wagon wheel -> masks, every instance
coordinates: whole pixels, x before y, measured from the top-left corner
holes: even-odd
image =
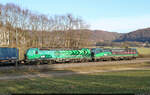
[[[51,60],[47,63],[50,64],[54,64],[56,62],[53,60]]]
[[[41,63],[42,62],[38,61],[37,60],[36,65],[40,65]]]

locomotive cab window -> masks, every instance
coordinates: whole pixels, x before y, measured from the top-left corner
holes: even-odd
[[[111,51],[106,49],[104,50],[102,51],[104,52],[109,52]]]
[[[38,51],[35,51],[35,54],[38,54]]]
[[[102,49],[97,48],[95,52],[97,54],[103,52]]]

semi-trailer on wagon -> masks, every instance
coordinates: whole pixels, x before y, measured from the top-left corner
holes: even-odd
[[[7,63],[5,64],[10,63],[16,63],[19,59],[19,50],[17,48],[13,48],[1,47],[0,50],[0,63],[2,64],[3,63]]]

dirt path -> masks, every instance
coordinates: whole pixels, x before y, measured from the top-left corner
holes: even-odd
[[[68,72],[70,71],[66,72],[53,72],[43,73],[37,74],[31,75],[33,74],[23,75],[14,76],[16,75],[9,76],[6,76],[0,77],[0,80],[11,80],[20,79],[29,78],[44,77],[57,77],[69,75],[80,74],[87,74],[91,73],[106,72],[110,72],[119,71],[134,70],[146,70],[150,69],[150,67],[145,67],[141,68],[125,68],[117,69],[113,70],[115,69],[109,70],[98,70],[86,72],[70,72],[72,71]]]

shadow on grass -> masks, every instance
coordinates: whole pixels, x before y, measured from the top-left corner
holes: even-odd
[[[35,66],[30,67],[32,66],[27,66],[16,68],[9,68],[11,69],[7,68],[6,70],[4,69],[0,71],[0,80],[6,79],[10,80],[8,79],[17,79],[21,78],[20,79],[25,77],[26,79],[26,76],[29,77],[31,76],[31,78],[34,77],[53,77],[58,76],[69,75],[76,74],[78,73],[70,70],[62,70],[53,68],[53,65],[42,65],[44,66],[40,65],[33,65]],[[3,77],[7,77],[8,78],[3,78]],[[16,77],[18,78],[15,78]]]
[[[150,58],[150,54],[139,54],[138,58]]]

